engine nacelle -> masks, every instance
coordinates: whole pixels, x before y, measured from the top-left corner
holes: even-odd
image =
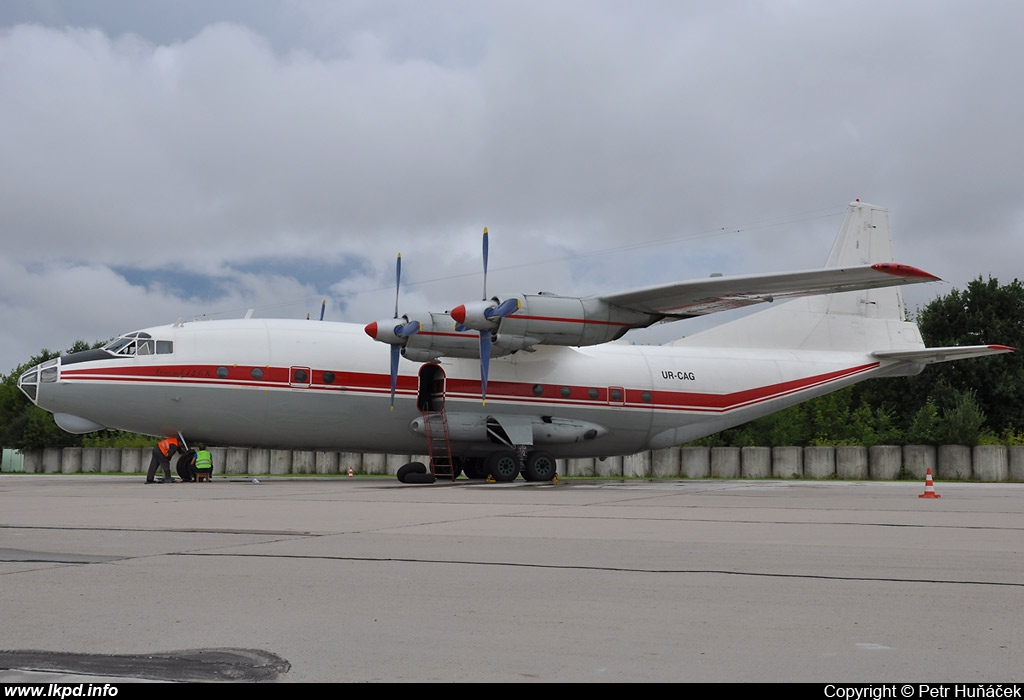
[[[543,416],[515,416],[514,418],[527,432],[522,436],[523,444],[544,445],[562,445],[594,440],[606,435],[610,432],[605,426],[587,421]],[[450,440],[458,442],[492,443],[488,424],[496,419],[486,415],[451,412],[446,415]],[[426,435],[425,418],[419,417],[410,422],[410,427],[413,432],[422,435]]]
[[[370,337],[377,341],[391,345],[405,345],[411,335],[410,333],[403,334],[399,333],[402,329],[408,327],[410,321],[407,315],[402,317],[382,320],[373,322],[365,326],[364,330]]]
[[[504,354],[513,353],[522,350],[528,350],[542,341],[538,338],[514,335],[506,333],[498,333],[492,335],[493,339],[492,348],[492,356],[496,354],[500,355]]]
[[[480,358],[479,333],[471,330],[461,331],[455,330],[456,322],[450,315],[441,313],[417,314],[421,321],[420,332],[407,338],[402,351],[403,356],[411,361],[422,362],[434,361],[443,357]],[[507,355],[515,350],[506,349],[493,345],[492,357]]]
[[[502,301],[495,297],[491,299],[477,302],[471,302],[455,307],[450,313],[454,320],[466,328],[484,331],[493,331],[498,328],[502,319],[517,312],[521,307],[522,303],[519,297],[511,296]]]
[[[505,338],[521,338],[549,345],[576,346],[596,345],[618,339],[632,328],[648,325],[654,318],[649,314],[632,311],[612,306],[596,298],[566,297],[542,293],[520,296],[522,307],[514,314],[501,320],[497,333],[499,344],[506,345]]]
[[[566,297],[541,293],[530,295],[507,296],[500,304],[497,297],[488,301],[471,302],[455,308],[450,314],[433,312],[412,314],[367,325],[366,332],[377,341],[402,346],[402,355],[411,361],[430,362],[445,357],[480,358],[480,333],[492,340],[490,357],[499,357],[530,348],[539,344],[566,346],[589,346],[616,340],[632,328],[645,326],[658,319],[652,315],[612,306],[597,298]],[[503,305],[508,315],[495,315]],[[408,331],[416,323],[417,332]],[[488,309],[493,315],[487,319]],[[468,330],[475,327],[483,330]]]

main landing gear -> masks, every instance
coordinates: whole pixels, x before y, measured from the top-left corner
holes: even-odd
[[[496,482],[512,482],[521,474],[526,481],[533,482],[553,481],[557,479],[557,466],[555,457],[551,453],[541,450],[526,451],[510,449],[495,450],[484,458],[472,457],[455,458],[454,463],[468,479],[491,479]],[[398,479],[404,483],[433,483],[436,479],[422,462],[413,462],[402,466],[398,471]]]
[[[485,460],[485,473],[496,481],[501,482],[510,482],[514,480],[521,474],[525,480],[531,482],[550,481],[556,478],[556,461],[553,455],[545,451],[539,450],[527,452],[523,460],[516,451],[511,449],[493,451]]]

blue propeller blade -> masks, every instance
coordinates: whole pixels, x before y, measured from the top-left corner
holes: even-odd
[[[396,264],[396,291],[395,310],[394,317],[398,319],[400,281],[401,273],[401,254],[398,252]]]
[[[482,249],[483,255],[483,299],[487,300],[487,278],[488,256],[488,232],[486,226],[483,231]]]
[[[394,330],[395,334],[401,337],[407,337],[418,333],[421,329],[421,324],[417,321],[411,321],[407,323],[395,326]]]
[[[326,300],[323,300],[320,315],[320,321],[323,321],[325,313],[326,305]]]
[[[487,331],[480,331],[480,350],[481,372],[482,400],[482,404],[486,405],[487,384],[492,336],[491,332]]]
[[[398,369],[401,348],[397,345],[391,345],[391,371],[390,378],[391,400],[391,409],[393,412],[396,389]]]
[[[514,297],[503,302],[494,308],[485,309],[484,316],[489,319],[496,318],[504,318],[514,313],[520,309],[521,303],[518,298]]]
[[[401,346],[394,343],[391,347],[390,386],[391,392],[391,411],[393,411],[396,391],[398,370],[400,360]],[[394,333],[400,337],[407,337],[420,332],[421,324],[415,320],[401,324],[397,324],[394,328]],[[396,261],[396,283],[395,312],[394,317],[397,322],[399,318],[399,302],[401,271],[401,254],[398,253]]]

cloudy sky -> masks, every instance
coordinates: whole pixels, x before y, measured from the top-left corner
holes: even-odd
[[[823,263],[848,202],[856,198],[891,209],[899,262],[919,266],[948,280],[906,293],[913,307],[981,275],[1012,281],[1024,261],[1024,3],[1008,0],[945,2],[940,0],[796,2],[553,0],[549,2],[262,0],[5,0],[0,15],[0,375],[45,348],[54,350],[185,317],[316,316],[325,298],[328,319],[363,323],[393,315],[395,254],[403,253],[402,308],[444,310],[481,296],[481,228],[490,227],[489,291],[589,294],[688,278],[817,267]]]

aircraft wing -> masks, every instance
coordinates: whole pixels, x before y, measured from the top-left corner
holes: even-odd
[[[587,347],[617,339],[632,328],[643,328],[662,321],[688,318],[775,300],[934,281],[938,278],[915,267],[888,262],[846,267],[832,267],[806,271],[698,279],[590,297],[564,297],[546,293],[517,295],[463,304],[447,314],[433,313],[399,317],[369,324],[365,330],[373,339],[392,345],[395,364],[399,353],[409,360],[427,362],[442,357],[480,358],[485,365],[491,358],[542,345]]]
[[[1014,348],[1001,345],[979,345],[975,346],[951,347],[938,347],[915,350],[876,351],[871,355],[884,360],[897,360],[914,362],[920,364],[928,364],[1014,352]]]
[[[835,267],[804,271],[741,276],[704,278],[591,297],[604,303],[638,312],[677,318],[688,318],[760,303],[806,296],[936,281],[940,278],[914,267],[893,263],[876,264],[839,268]]]

